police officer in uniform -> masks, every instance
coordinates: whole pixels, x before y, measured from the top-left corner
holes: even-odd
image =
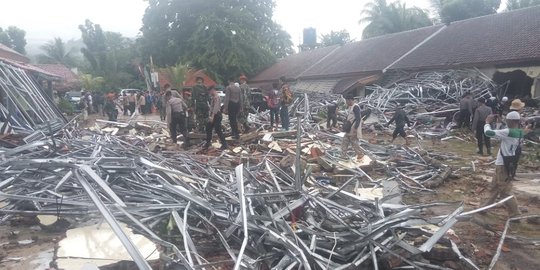
[[[184,142],[183,146],[185,150],[185,148],[189,147],[189,141],[186,124],[187,122],[185,113],[187,109],[187,106],[182,97],[178,93],[177,91],[170,91],[170,90],[165,93],[166,107],[166,119],[169,126],[171,139],[175,145],[177,142],[177,131],[180,131],[184,138]]]
[[[250,113],[251,107],[251,91],[249,86],[247,83],[247,78],[244,74],[239,77],[241,93],[242,97],[242,101],[241,108],[238,118],[239,123],[243,125],[244,131],[244,133],[248,133],[250,128],[248,121],[249,111]]]
[[[206,88],[203,83],[204,83],[204,79],[201,77],[196,77],[196,84],[193,88],[192,93],[192,107],[196,117],[197,126],[197,130],[202,133],[205,133],[206,128],[206,124],[208,116],[209,99],[208,92]]]

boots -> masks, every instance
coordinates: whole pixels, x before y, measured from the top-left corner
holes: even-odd
[[[487,155],[491,156],[492,155],[491,148],[487,148]]]

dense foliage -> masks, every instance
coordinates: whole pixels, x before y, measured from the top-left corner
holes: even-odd
[[[445,23],[467,19],[496,13],[501,3],[501,0],[431,0],[432,4],[436,11],[441,21]]]
[[[362,35],[363,38],[369,38],[382,35],[410,30],[431,25],[433,24],[432,20],[429,17],[427,12],[417,7],[407,7],[406,4],[398,1],[389,3],[385,0],[373,0],[373,1],[365,5],[360,23],[367,23]]]
[[[173,66],[180,62],[190,63],[192,67],[199,69],[205,69],[208,74],[218,80],[224,81],[228,76],[235,76],[241,73],[252,75],[273,63],[278,58],[283,57],[293,52],[290,37],[280,26],[272,20],[274,4],[272,0],[207,0],[203,1],[193,0],[149,0],[149,5],[143,17],[142,37],[141,42],[144,54],[153,58],[155,64],[162,66]]]
[[[15,26],[10,26],[6,29],[2,29],[0,26],[0,43],[5,45],[9,47],[22,54],[26,54],[25,47],[27,43],[25,38],[26,32],[23,30]]]
[[[321,44],[323,47],[335,45],[343,45],[352,41],[350,37],[350,34],[345,30],[342,30],[338,31],[331,31],[331,32],[327,34],[323,34],[321,40]]]

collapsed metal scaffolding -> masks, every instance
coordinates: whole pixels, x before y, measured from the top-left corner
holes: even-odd
[[[50,98],[41,91],[39,87],[29,75],[22,69],[0,60],[0,121],[4,123],[9,123],[13,131],[24,134],[30,134],[36,131],[41,131],[45,133],[53,133],[66,124],[66,120]]]

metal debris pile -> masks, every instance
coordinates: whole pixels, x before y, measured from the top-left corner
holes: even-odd
[[[339,269],[411,266],[417,268],[437,268],[443,263],[435,254],[446,251],[454,261],[459,261],[473,269],[479,269],[461,254],[455,243],[455,236],[448,232],[460,216],[466,215],[461,204],[404,205],[399,202],[396,181],[409,190],[426,190],[426,180],[445,173],[446,169],[433,167],[423,156],[408,148],[388,149],[363,142],[362,146],[384,173],[367,173],[358,165],[347,165],[350,160],[339,160],[334,146],[324,146],[339,138],[329,133],[312,135],[298,130],[296,139],[280,140],[278,146],[283,147],[282,153],[276,150],[275,142],[267,136],[263,149],[223,152],[218,156],[181,152],[152,153],[145,148],[114,135],[86,131],[70,126],[60,136],[39,140],[11,149],[1,149],[0,197],[8,204],[0,209],[0,224],[18,215],[48,214],[63,217],[103,218],[109,223],[140,269],[150,269],[149,264],[121,229],[118,222],[123,222],[160,245],[165,268],[180,265],[186,269],[211,269],[222,266],[255,269]],[[348,175],[346,181],[338,181],[325,171],[315,172],[312,164],[323,160],[333,171]],[[441,215],[440,205],[454,205],[456,210]],[[318,147],[326,152],[323,156],[309,157]],[[281,162],[288,157],[292,157],[292,163]],[[369,161],[365,166],[377,166]]]
[[[409,74],[390,83],[385,86],[374,85],[370,86],[366,86],[366,98],[360,103],[373,110],[383,113],[394,110],[397,104],[404,103],[416,108],[422,108],[431,114],[459,110],[459,101],[465,93],[471,93],[475,98],[496,96],[501,89],[505,89],[505,86],[499,86],[477,69],[467,69],[463,70],[455,70],[427,71]]]

